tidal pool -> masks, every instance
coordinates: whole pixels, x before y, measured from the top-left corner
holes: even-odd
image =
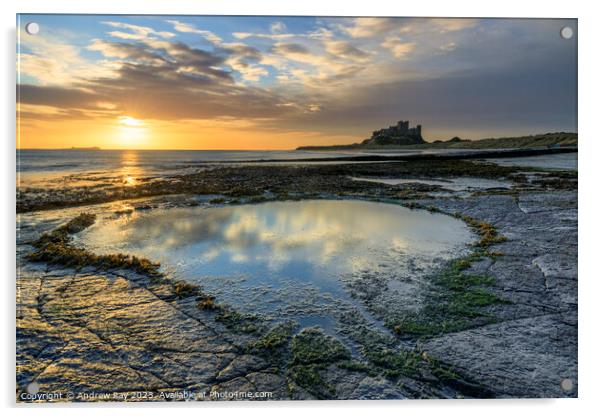
[[[445,215],[410,209],[396,205],[353,200],[311,200],[294,202],[271,202],[253,205],[159,209],[118,216],[107,214],[77,238],[79,243],[98,253],[121,252],[138,255],[161,262],[163,270],[176,277],[199,283],[206,292],[242,311],[259,313],[273,320],[296,319],[302,326],[319,325],[328,331],[337,326],[336,312],[342,308],[354,308],[371,322],[375,322],[356,293],[365,290],[388,291],[388,296],[398,296],[401,304],[414,302],[421,279],[444,262],[460,254],[474,237],[463,222]]]

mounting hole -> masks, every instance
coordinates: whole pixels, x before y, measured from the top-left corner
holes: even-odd
[[[39,385],[37,382],[33,382],[29,384],[26,389],[28,394],[34,395],[38,393],[40,389]]]
[[[29,22],[31,23],[27,23],[25,27],[26,32],[31,35],[35,35],[39,33],[40,28],[38,24],[34,22]]]
[[[560,35],[562,38],[567,40],[572,38],[574,34],[572,27],[566,26],[562,28],[560,32]]]
[[[572,379],[570,379],[566,378],[568,379],[563,379],[561,382],[561,387],[564,391],[569,392],[571,392],[573,389],[573,383]]]

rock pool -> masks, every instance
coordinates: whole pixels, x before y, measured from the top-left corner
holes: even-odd
[[[271,202],[253,205],[207,206],[133,211],[125,215],[106,214],[93,226],[79,235],[77,241],[96,253],[121,252],[138,255],[161,262],[163,270],[171,276],[200,284],[205,291],[216,296],[218,301],[227,303],[242,311],[258,313],[270,320],[294,319],[303,326],[319,325],[330,333],[339,330],[338,315],[342,310],[358,312],[371,325],[379,326],[378,320],[371,316],[361,294],[370,291],[387,292],[387,297],[398,297],[399,304],[409,307],[419,301],[422,279],[444,262],[461,254],[474,237],[464,223],[446,215],[410,209],[398,205],[354,200],[311,200],[291,202]]]

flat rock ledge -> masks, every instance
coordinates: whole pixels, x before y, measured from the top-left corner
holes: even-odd
[[[497,318],[495,323],[481,327],[437,337],[421,343],[421,348],[491,389],[497,397],[577,397],[577,341],[578,337],[577,308],[577,193],[561,191],[520,195],[519,197],[494,195],[474,199],[438,201],[435,205],[447,212],[460,211],[494,224],[509,241],[494,246],[494,250],[505,254],[494,261],[473,266],[477,272],[487,271],[497,279],[495,290],[499,296],[511,301],[510,305],[492,309]]]
[[[261,358],[244,351],[246,336],[233,333],[216,322],[212,314],[197,309],[194,302],[174,297],[167,285],[154,286],[143,277],[128,272],[104,273],[38,268],[28,266],[23,268],[18,280],[17,351],[17,401],[104,401],[229,400],[310,400],[315,398]],[[332,372],[338,376],[337,398],[402,398],[399,388],[386,381],[333,368]],[[48,397],[47,392],[61,395]]]

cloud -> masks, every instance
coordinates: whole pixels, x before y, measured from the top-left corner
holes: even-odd
[[[447,139],[456,135],[463,138],[478,139],[484,137],[541,133],[549,131],[576,131],[576,80],[573,62],[555,55],[537,62],[527,62],[507,68],[492,68],[484,70],[459,71],[436,78],[391,81],[379,84],[359,84],[345,92],[343,96],[322,97],[321,111],[314,113],[291,114],[287,121],[289,127],[300,129],[309,124],[313,129],[330,131],[334,134],[361,134],[365,139],[376,126],[386,126],[398,119],[407,119],[424,126],[424,134],[427,139]]]
[[[268,33],[262,32],[233,32],[232,36],[237,39],[241,40],[250,39],[265,39],[275,41],[289,41],[293,39],[299,40],[304,39],[311,39],[318,40],[331,38],[335,35],[331,30],[324,27],[318,27],[308,32],[302,32],[298,33],[286,32],[287,28],[285,24],[281,22],[275,22],[270,25],[270,30]]]
[[[233,42],[231,43],[225,43],[216,51],[220,51],[229,55],[247,59],[248,60],[258,61],[262,58],[262,54],[257,48],[241,43],[237,43]]]
[[[277,21],[279,22],[275,22],[270,25],[270,31],[273,33],[281,33],[285,31],[286,30],[286,26],[283,22]]]
[[[261,78],[269,75],[269,71],[265,67],[258,64],[262,59],[263,54],[257,49],[242,43],[236,43],[224,43],[218,50],[218,51],[227,55],[229,57],[225,60],[225,64],[232,68],[235,71],[239,73],[243,81],[252,82],[259,81]]]
[[[371,17],[362,17],[351,20],[350,24],[344,24],[338,25],[339,29],[344,33],[354,38],[370,38],[374,37],[379,38],[391,34],[414,33],[423,35],[430,32],[445,33],[460,31],[476,26],[480,21],[479,19],[455,18],[393,18]]]
[[[371,54],[360,49],[355,46],[348,41],[340,40],[328,40],[324,42],[324,44],[327,52],[336,56],[347,59],[360,62],[364,62],[370,58]]]
[[[98,39],[94,39],[87,49],[91,51],[99,52],[104,56],[110,58],[116,58],[144,63],[154,63],[160,65],[166,63],[166,59],[162,56],[156,53],[151,52],[138,44],[134,44],[122,42],[111,42]]]
[[[250,64],[238,61],[230,63],[230,66],[235,70],[240,73],[243,80],[248,81],[259,81],[261,78],[269,75],[269,71],[264,67]]]
[[[203,37],[211,43],[215,45],[220,45],[223,40],[212,32],[207,30],[201,30],[190,24],[181,22],[176,20],[167,20],[168,23],[172,24],[175,30],[182,33],[189,33],[201,35]]]
[[[433,19],[429,19],[428,23],[434,24],[435,27],[439,29],[439,31],[443,33],[448,32],[453,32],[463,30],[474,27],[478,24],[480,20],[478,19],[452,18],[441,18],[439,19],[435,18]]]
[[[440,49],[444,51],[453,51],[457,48],[457,44],[454,42],[450,42],[446,44],[440,46]]]
[[[18,68],[20,76],[31,76],[43,85],[64,85],[80,81],[89,77],[110,75],[112,69],[111,63],[103,62],[92,62],[82,57],[77,47],[57,39],[48,33],[43,36],[28,36],[21,34],[20,52],[18,58]]]
[[[393,55],[397,58],[403,58],[407,56],[411,52],[415,49],[415,43],[411,42],[405,42],[400,38],[393,37],[389,37],[380,45],[383,47],[390,50]]]
[[[164,31],[157,31],[152,28],[144,26],[135,25],[127,23],[110,21],[103,21],[102,24],[121,29],[129,30],[131,33],[117,31],[109,32],[108,34],[115,37],[119,37],[123,39],[142,40],[152,37],[171,38],[175,36],[173,33]]]
[[[289,42],[276,42],[271,48],[268,55],[264,55],[262,62],[276,67],[280,72],[282,82],[290,81],[300,82],[306,87],[316,87],[323,88],[335,87],[337,83],[354,76],[365,69],[371,54],[356,47],[348,41],[338,41],[326,39],[314,42],[311,50],[306,44]]]
[[[325,40],[333,38],[335,35],[333,31],[324,27],[318,27],[318,28],[307,34],[307,38],[312,39]]]
[[[136,33],[131,33],[119,31],[111,31],[106,33],[110,36],[121,39],[128,40],[139,40],[145,38]]]
[[[387,33],[393,30],[400,30],[403,19],[397,18],[362,17],[353,19],[351,25],[344,25],[340,27],[342,31],[354,38],[363,38],[372,37],[386,33]]]
[[[218,67],[225,63],[226,58],[218,54],[191,47],[181,42],[150,41],[135,44],[116,42],[111,42],[95,39],[89,47],[89,49],[101,52],[105,57],[119,58],[121,66],[117,74],[122,75],[129,70],[130,74],[153,67],[157,74],[184,74],[190,77],[195,77],[198,82],[215,78],[221,82],[233,82],[231,73]]]
[[[46,106],[58,108],[68,108],[91,109],[102,108],[99,104],[102,100],[98,95],[93,92],[80,88],[52,86],[40,86],[24,84],[19,86],[18,91],[20,102],[33,105]]]
[[[296,43],[277,43],[272,47],[271,51],[274,53],[287,56],[296,55],[309,55],[310,53],[308,49],[303,45]]]
[[[233,44],[212,52],[190,47],[183,43],[147,39],[139,43],[113,42],[95,39],[88,48],[102,54],[107,58],[115,59],[115,69],[112,76],[91,78],[71,86],[59,87],[33,86],[25,84],[20,86],[20,102],[27,105],[49,106],[61,109],[60,114],[66,114],[66,110],[105,110],[107,105],[112,106],[111,117],[115,114],[126,114],[133,117],[166,120],[199,119],[226,117],[265,118],[283,114],[295,110],[278,104],[289,100],[272,91],[235,84],[232,71],[222,68],[229,63],[241,71],[246,79],[256,79],[265,74],[266,70],[252,65],[244,60],[258,60],[261,56],[257,50],[246,46]]]
[[[234,38],[242,40],[250,38],[259,38],[277,40],[289,39],[294,38],[300,36],[290,33],[263,33],[241,32],[233,32],[232,35]]]

